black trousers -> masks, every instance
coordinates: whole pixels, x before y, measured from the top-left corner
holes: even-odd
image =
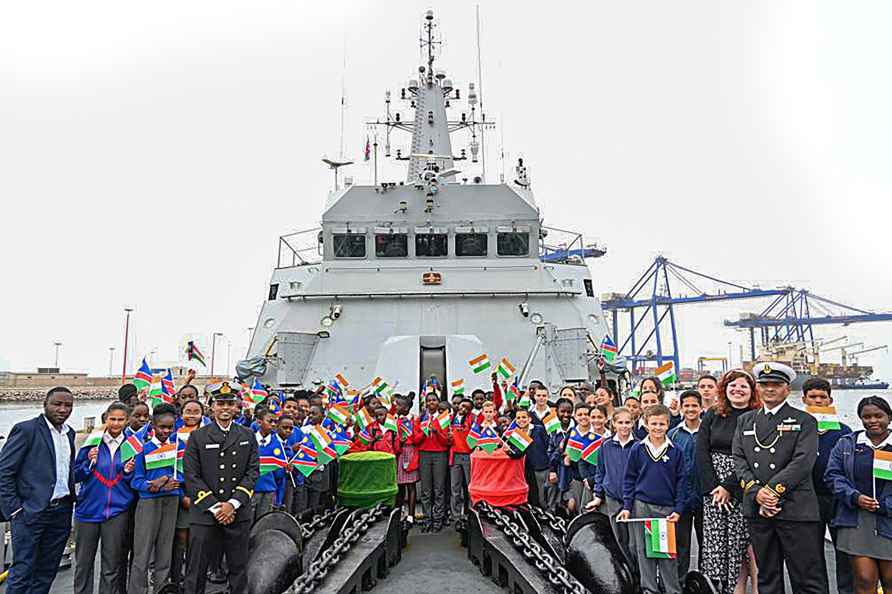
[[[678,574],[681,581],[683,582],[686,575],[690,569],[691,563],[691,555],[692,531],[696,533],[698,545],[698,550],[702,552],[703,534],[703,512],[702,507],[693,512],[682,514],[676,526],[676,536],[678,555]],[[700,567],[699,559],[696,567]]]
[[[785,564],[788,571],[793,592],[797,594],[828,594],[829,590],[824,551],[824,524],[820,521],[804,522],[760,518],[748,518],[750,535],[758,569],[758,585],[760,594],[783,594],[785,590],[783,569]]]
[[[249,553],[248,544],[251,522],[244,521],[225,526],[218,524],[211,526],[191,523],[188,555],[189,557],[184,588],[185,594],[204,594],[208,566],[221,558],[221,553],[225,553],[229,570],[229,578],[230,590],[234,593],[247,591],[246,567]]]

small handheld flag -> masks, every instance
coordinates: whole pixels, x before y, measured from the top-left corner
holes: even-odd
[[[464,395],[464,389],[465,379],[458,379],[450,382],[451,387],[453,396],[460,395]]]
[[[121,450],[121,459],[124,464],[143,451],[143,443],[135,433],[126,439],[122,444],[120,448]]]
[[[475,448],[481,436],[480,431],[479,425],[475,423],[471,428],[466,438],[467,446],[472,449]]]
[[[81,446],[81,449],[86,448],[90,448],[99,446],[102,442],[104,433],[105,431],[104,426],[100,426],[100,427],[91,432]]]
[[[343,426],[349,421],[350,414],[346,407],[337,403],[328,410],[327,417],[337,424]]]
[[[516,369],[512,363],[504,356],[500,361],[496,372],[506,380],[510,379],[514,374]]]
[[[816,418],[819,431],[837,430],[841,429],[840,419],[837,412],[836,407],[832,406],[825,407],[811,406],[806,406],[806,411]]]
[[[446,430],[450,426],[451,422],[451,415],[448,410],[445,410],[437,416],[437,422],[441,429]]]
[[[140,367],[134,377],[132,382],[138,391],[150,386],[153,380],[153,374],[151,369],[147,363],[144,356]]]
[[[399,419],[399,428],[400,436],[407,439],[411,436],[412,432],[412,421],[407,417],[403,417]]]
[[[533,440],[528,434],[519,428],[515,428],[508,437],[508,442],[514,446],[518,451],[523,452],[529,447]]]
[[[614,361],[618,352],[617,345],[613,341],[609,335],[605,335],[600,348],[601,354],[605,361],[610,362]]]
[[[305,436],[296,453],[290,461],[292,467],[296,469],[307,478],[318,467],[315,449],[310,444],[311,440]]]
[[[655,369],[655,374],[661,382],[664,387],[669,387],[677,383],[677,378],[675,368],[674,361],[669,361]]]
[[[892,481],[892,453],[881,449],[874,450],[873,474],[874,478],[883,480]]]
[[[565,453],[572,462],[578,462],[581,457],[586,444],[583,438],[574,427],[569,436],[565,449]]]
[[[554,411],[550,411],[542,420],[546,430],[549,434],[553,434],[561,428],[561,424],[559,419]]]
[[[581,458],[586,462],[593,465],[597,464],[599,452],[600,448],[604,441],[603,437],[599,436],[590,442],[584,449],[581,454]]]
[[[372,423],[373,419],[370,414],[366,408],[361,408],[354,416],[354,420],[361,429],[365,429],[369,427]]]
[[[367,135],[364,151],[364,161],[369,161],[370,159],[370,141],[368,136]]]
[[[346,390],[349,386],[349,383],[345,376],[340,373],[335,374],[335,379],[342,391]]]
[[[658,559],[673,559],[677,557],[675,533],[675,524],[665,519],[651,519],[644,522],[644,529],[645,551],[647,558]]]
[[[487,355],[485,353],[469,360],[469,365],[472,369],[475,374],[481,374],[490,369],[491,365]]]
[[[396,419],[393,415],[388,413],[382,426],[383,431],[392,431],[396,433],[398,430],[398,424]]]
[[[203,355],[195,342],[190,340],[187,344],[186,353],[187,357],[187,361],[195,361],[204,367],[207,366]]]
[[[265,399],[270,395],[261,383],[256,377],[251,387],[251,398],[254,403],[259,403]]]
[[[176,443],[167,443],[145,455],[145,466],[146,470],[150,470],[164,468],[175,468],[176,464],[178,447]]]

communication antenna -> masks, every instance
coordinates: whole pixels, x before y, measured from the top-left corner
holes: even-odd
[[[476,24],[477,58],[478,92],[481,115],[483,122],[481,127],[480,142],[480,147],[482,155],[482,177],[484,184],[486,180],[486,161],[485,138],[485,113],[483,99],[482,72],[480,34],[480,26],[479,3],[476,7]]]
[[[342,55],[342,69],[341,86],[340,109],[340,132],[339,155],[339,160],[344,161],[344,137],[345,115],[346,108],[345,89],[346,57],[346,27],[344,27],[344,31]]]

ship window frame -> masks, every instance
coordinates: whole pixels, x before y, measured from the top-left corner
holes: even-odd
[[[404,258],[408,258],[409,254],[408,232],[390,232],[384,233],[376,232],[374,236],[374,244],[375,258],[385,259]],[[404,253],[397,255],[388,255],[383,251],[379,251],[378,240],[379,242],[379,237],[392,239],[401,238],[403,239],[403,243]]]
[[[488,232],[482,231],[474,231],[473,229],[469,231],[455,232],[453,236],[454,238],[454,253],[457,258],[483,258],[488,257],[489,240],[489,236]],[[459,242],[462,236],[472,236],[470,235],[481,236],[484,240],[483,253],[471,254],[463,254],[459,248]]]
[[[367,258],[368,250],[366,234],[364,233],[348,233],[332,233],[332,249],[333,257],[337,259],[363,259]],[[362,255],[343,255],[339,254],[336,244],[339,238],[347,238],[351,239],[358,238],[362,238],[362,242],[355,242],[352,247],[362,246]]]
[[[513,229],[511,230],[498,230],[496,234],[496,252],[498,257],[529,257],[530,253],[530,230]],[[506,235],[521,236],[526,236],[526,251],[523,253],[502,253],[502,243],[501,238]]]
[[[449,254],[449,232],[436,233],[432,232],[428,233],[418,233],[416,232],[414,236],[415,240],[414,243],[415,257],[422,258],[448,258]],[[430,238],[433,236],[443,237],[443,253],[431,255],[432,254],[420,254],[418,249],[419,247],[418,241],[423,238]]]

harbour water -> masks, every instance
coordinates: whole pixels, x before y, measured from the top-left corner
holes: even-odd
[[[842,421],[854,429],[861,428],[856,412],[858,402],[864,397],[874,395],[882,396],[892,403],[892,389],[885,390],[840,390],[833,393],[836,406],[840,414]],[[42,404],[35,402],[18,402],[14,403],[0,403],[0,436],[6,437],[14,424],[39,414],[42,409]],[[85,417],[95,417],[98,424],[101,415],[110,402],[105,400],[76,401],[71,417],[68,422],[75,429],[80,431],[83,427],[83,422]],[[790,398],[791,404],[798,406],[802,403],[798,393],[793,393]]]

